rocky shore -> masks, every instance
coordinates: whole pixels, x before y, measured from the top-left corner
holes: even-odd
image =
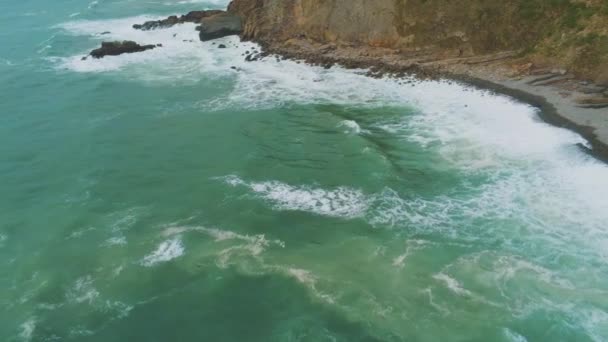
[[[520,2],[484,0],[465,6],[461,3],[442,0],[429,0],[421,3],[396,0],[365,1],[361,0],[296,0],[288,2],[277,0],[233,0],[227,10],[243,19],[243,39],[252,40],[263,46],[263,52],[252,60],[272,54],[330,68],[335,63],[347,68],[366,68],[371,77],[414,75],[419,78],[440,78],[463,82],[511,96],[541,109],[541,117],[552,124],[572,129],[585,137],[591,144],[590,153],[608,162],[608,53],[602,46],[608,46],[608,5],[597,1],[574,3],[567,1],[549,5],[541,1]]]
[[[232,35],[240,35],[243,40],[251,40],[261,45],[261,51],[252,51],[244,57],[246,61],[253,62],[273,55],[330,68],[337,64],[347,68],[367,69],[370,77],[390,76],[394,77],[413,76],[422,79],[446,79],[493,90],[540,108],[540,116],[549,123],[576,131],[585,137],[591,144],[590,153],[603,160],[608,161],[608,78],[603,73],[603,66],[597,67],[598,75],[593,79],[555,64],[534,62],[521,50],[498,49],[490,52],[470,44],[464,32],[459,39],[462,44],[453,44],[447,47],[437,46],[422,48],[401,48],[396,44],[357,39],[339,39],[326,32],[320,35],[314,31],[316,26],[302,23],[305,18],[297,11],[290,12],[292,4],[276,3],[272,0],[248,1],[236,0],[230,4],[227,11],[193,11],[181,16],[171,16],[165,19],[133,25],[135,29],[146,30],[161,29],[188,22],[198,24],[197,29],[202,42]],[[145,51],[156,46],[140,46],[134,42],[106,43],[90,54],[97,58],[107,55]],[[335,34],[352,27],[352,23],[342,23],[334,28]],[[308,26],[313,32],[302,32],[296,28]],[[331,19],[313,18],[317,20],[330,20],[327,26],[332,27]],[[375,37],[380,37],[387,32],[379,32]],[[379,31],[390,31],[386,26]],[[368,8],[359,4],[355,8]],[[278,17],[269,18],[274,12]],[[265,8],[270,3],[275,7]]]
[[[580,146],[592,155],[608,163],[608,83],[598,84],[577,77],[562,69],[554,69],[538,66],[523,61],[517,52],[505,52],[473,57],[448,59],[426,54],[407,53],[397,50],[349,44],[321,44],[302,39],[293,39],[285,42],[255,40],[263,46],[263,51],[259,56],[276,55],[329,68],[336,64],[348,68],[359,68],[368,69],[368,76],[373,77],[391,76],[398,77],[413,75],[421,79],[446,79],[494,91],[511,97],[539,108],[539,115],[548,123],[575,131],[587,139],[591,143],[591,148]]]
[[[130,53],[134,53],[141,52],[153,49],[158,47],[162,47],[162,44],[150,45],[141,45],[133,41],[115,41],[113,42],[102,42],[100,48],[92,50],[90,53],[90,56],[97,59],[102,58],[106,56],[117,56],[123,54]]]

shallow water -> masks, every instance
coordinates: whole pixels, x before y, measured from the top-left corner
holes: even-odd
[[[3,194],[0,198],[0,341],[193,341],[603,341],[608,339],[608,167],[583,154],[575,145],[585,142],[579,135],[541,123],[534,108],[492,93],[446,82],[365,78],[364,71],[318,68],[272,58],[247,64],[241,55],[258,47],[234,38],[223,39],[226,50],[198,41],[193,25],[186,24],[165,30],[142,32],[130,29],[134,23],[196,9],[224,7],[226,1],[76,1],[0,3],[0,178]],[[103,40],[130,39],[143,43],[163,43],[163,48],[131,55],[84,61],[80,58]]]

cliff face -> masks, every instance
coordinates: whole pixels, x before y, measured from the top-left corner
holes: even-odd
[[[532,60],[567,68],[583,76],[608,79],[608,0],[436,0],[235,0],[229,5],[229,10],[242,16],[245,24],[245,38],[274,43],[285,42],[296,37],[322,43],[344,43],[396,49],[401,51],[422,52],[446,58],[474,56],[506,51],[518,51]]]

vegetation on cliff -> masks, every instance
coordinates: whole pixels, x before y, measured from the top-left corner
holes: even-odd
[[[270,0],[234,0],[229,9],[245,17],[245,36],[259,40],[286,41],[292,38],[305,38],[313,41],[358,44],[391,48],[412,52],[429,53],[445,58],[480,55],[505,51],[519,51],[525,59],[549,66],[566,68],[582,76],[601,82],[608,82],[608,0],[508,0],[504,1],[486,0],[322,0],[296,0],[292,1]]]

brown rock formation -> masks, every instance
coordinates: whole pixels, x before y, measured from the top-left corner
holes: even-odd
[[[289,0],[233,0],[228,10],[244,18],[244,37],[268,43],[283,42],[293,39],[306,39],[312,42],[350,44],[389,48],[411,53],[415,52],[431,55],[435,58],[457,58],[491,54],[503,51],[518,51],[537,63],[558,66],[574,71],[578,75],[593,79],[608,71],[608,2],[599,0],[566,0],[557,2],[544,0],[476,0]]]

